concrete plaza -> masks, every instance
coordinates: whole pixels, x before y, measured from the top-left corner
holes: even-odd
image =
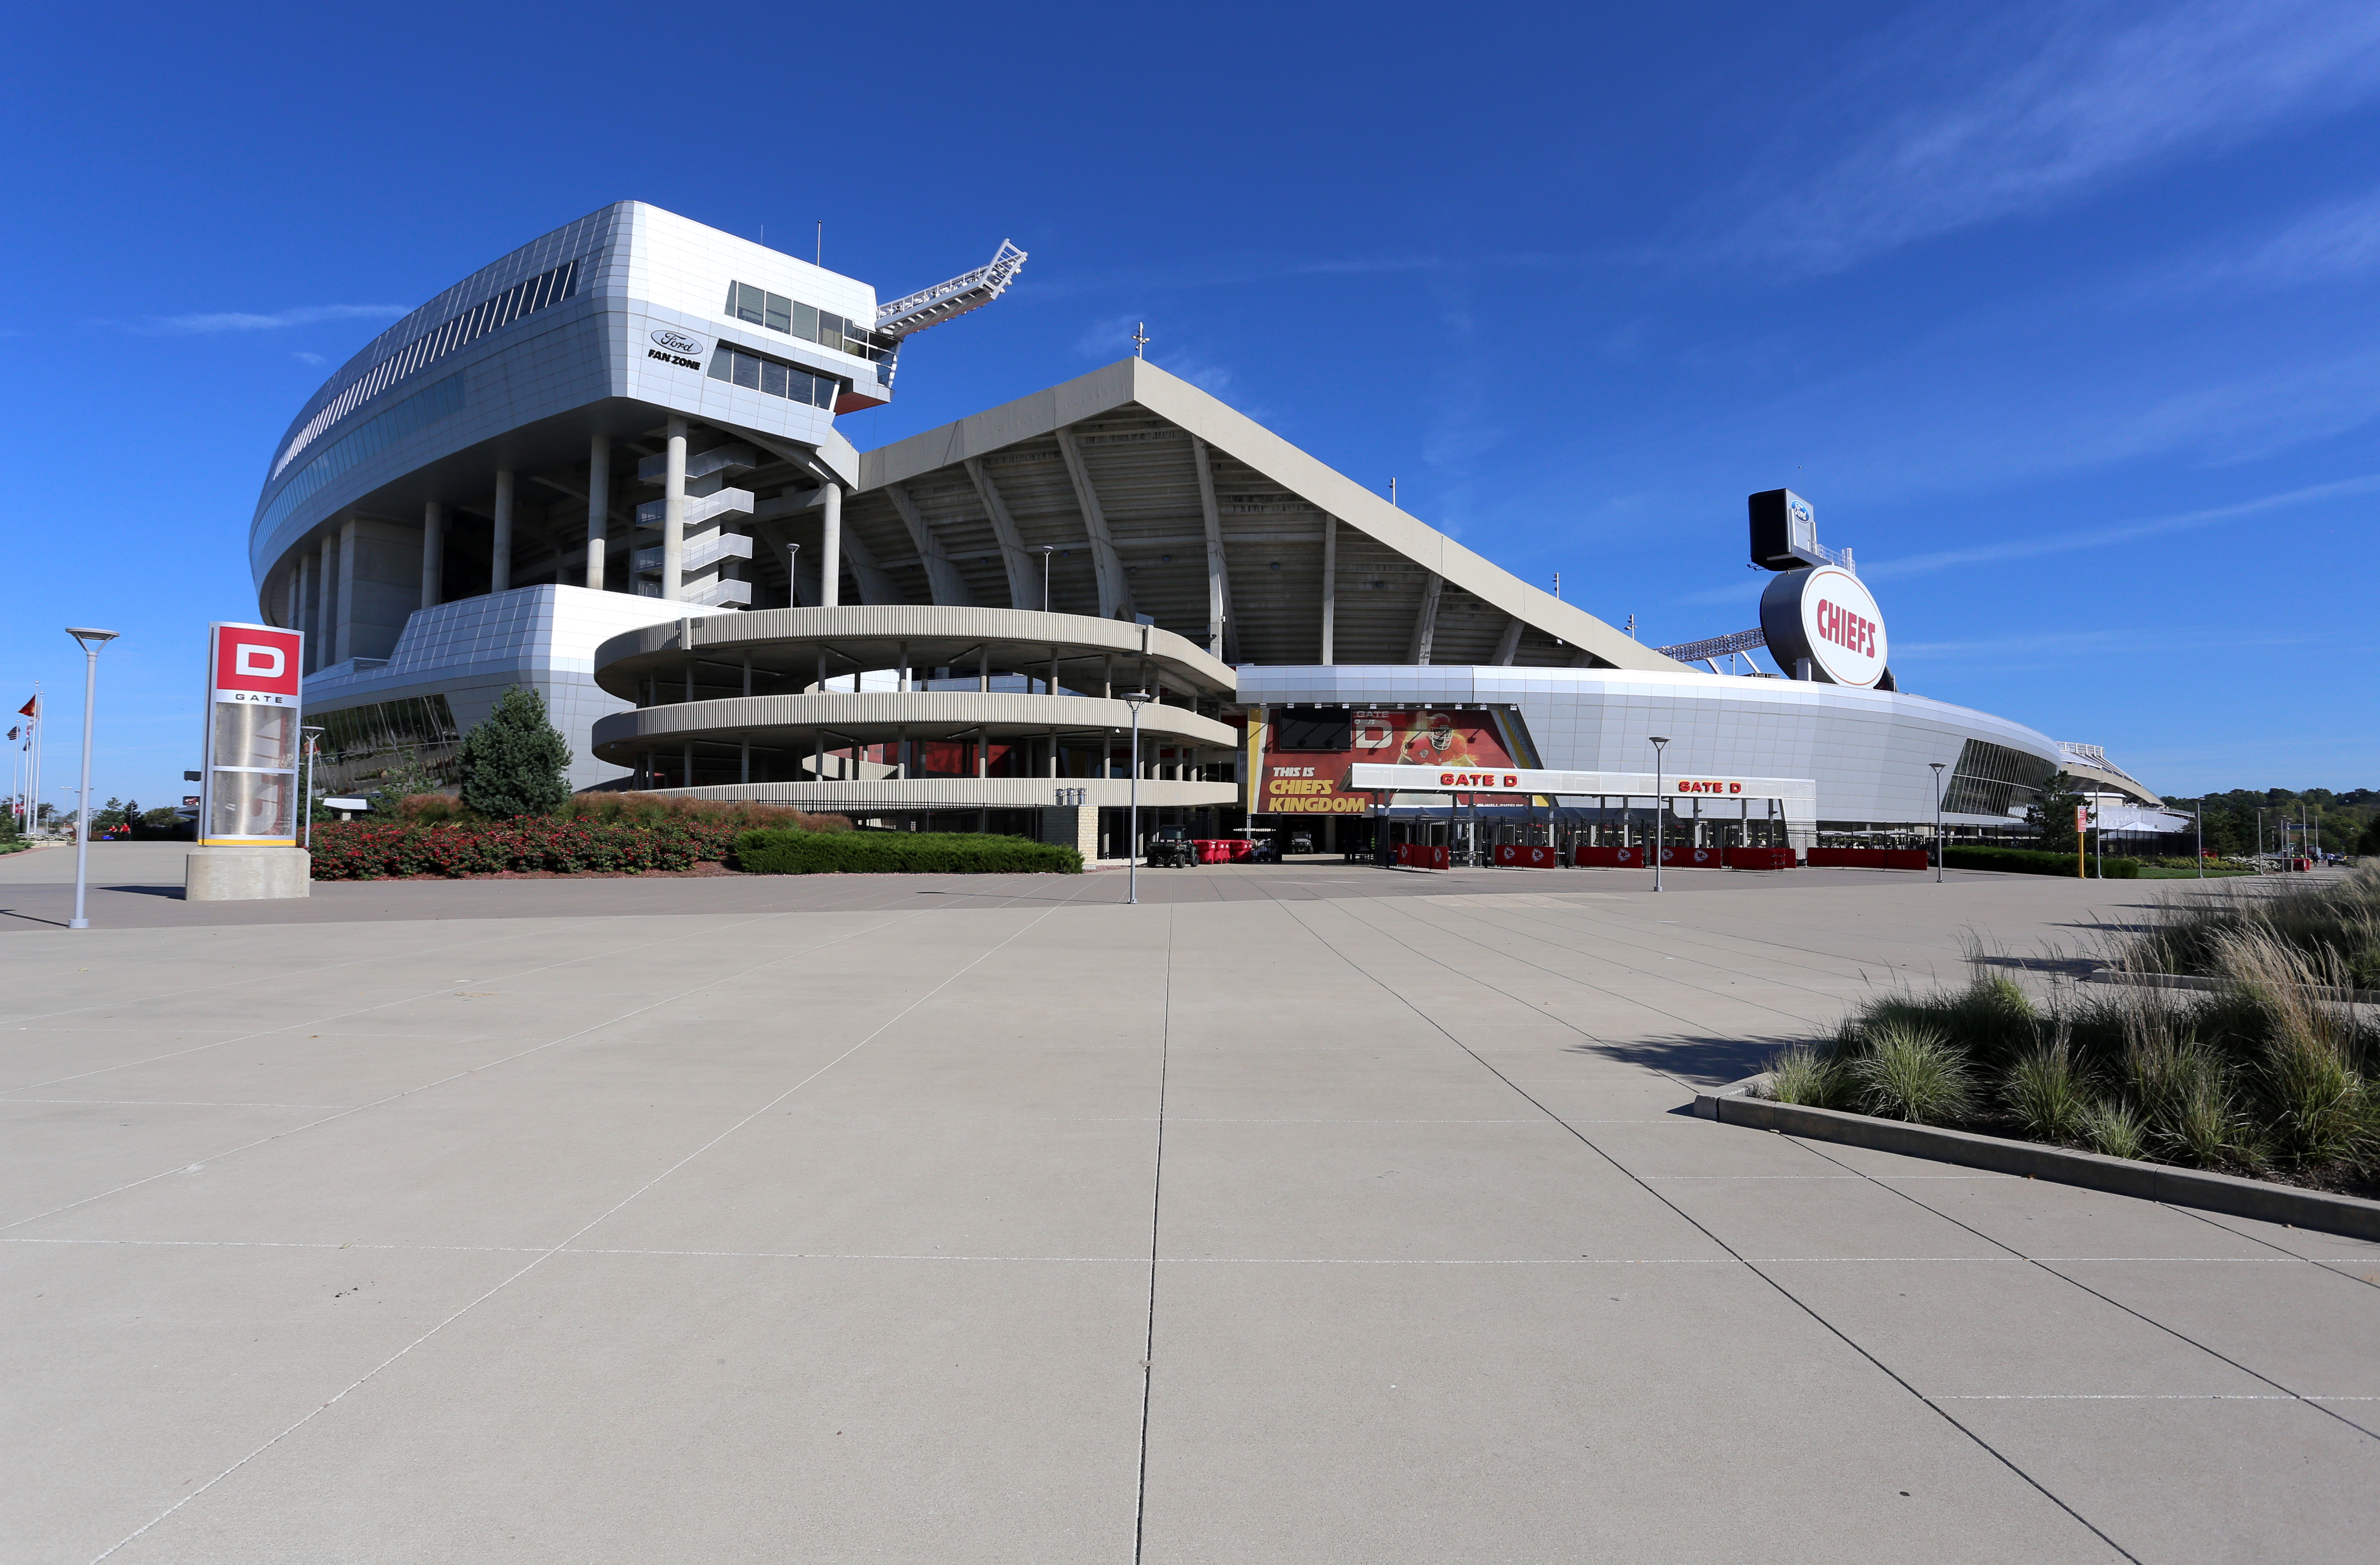
[[[778,1561],[2362,1560],[2380,1545],[2380,1246],[1705,1122],[1682,1112],[1695,1085],[1738,1077],[1878,984],[1960,980],[1966,936],[2022,952],[2131,917],[2160,887],[2009,877],[1676,873],[1658,898],[1641,872],[1394,873],[1328,864],[1142,873],[1143,906],[1119,906],[1123,876],[656,880],[319,886],[303,904],[181,904],[174,849],[100,845],[90,932],[61,930],[60,849],[0,860],[0,1265],[6,1268],[4,1558],[13,1561]]]

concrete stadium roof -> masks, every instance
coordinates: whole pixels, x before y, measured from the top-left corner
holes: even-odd
[[[1569,665],[1675,672],[1682,667],[1600,620],[1517,578],[1198,389],[1140,358],[1126,358],[1087,375],[860,455],[859,486],[845,508],[844,528],[909,601],[1038,609],[1046,545],[1051,546],[1050,608],[1111,619],[1142,613],[1233,663]],[[1325,559],[1330,559],[1331,644],[1324,643]]]

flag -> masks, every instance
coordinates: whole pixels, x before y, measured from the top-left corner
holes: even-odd
[[[24,706],[18,709],[20,715],[38,718],[39,714],[38,710],[39,696],[30,698]]]
[[[19,731],[18,727],[13,727],[7,731],[6,739],[10,741],[14,741],[18,738]]]

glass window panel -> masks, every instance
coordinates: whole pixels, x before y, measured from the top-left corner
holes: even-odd
[[[818,329],[818,311],[811,306],[795,302],[792,308],[791,334],[805,340],[816,340]]]
[[[759,324],[763,320],[765,298],[763,291],[747,285],[741,285],[736,313],[738,319]]]
[[[840,349],[842,346],[844,323],[843,318],[821,310],[819,314],[819,329],[816,339],[824,346]]]
[[[734,368],[734,382],[737,386],[748,389],[758,389],[759,382],[761,361],[758,358],[739,351],[735,354]]]
[[[732,379],[732,365],[734,350],[722,345],[716,351],[709,370],[710,378],[727,381]]]
[[[765,394],[782,398],[788,396],[787,381],[787,367],[772,361],[762,360],[760,364],[761,376],[760,388]]]
[[[787,297],[771,293],[766,296],[766,317],[764,324],[770,329],[783,333],[791,330],[792,301]]]
[[[813,382],[816,394],[813,403],[819,407],[832,409],[835,402],[842,383],[829,377],[814,377]]]
[[[735,314],[741,288],[741,283],[731,282],[722,311],[732,317]]]

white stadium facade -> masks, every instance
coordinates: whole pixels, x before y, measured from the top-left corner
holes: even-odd
[[[1026,832],[1117,855],[1135,764],[1145,826],[1213,836],[1249,825],[1309,827],[1319,847],[1445,805],[1433,794],[1351,795],[1340,783],[1351,760],[1626,774],[1651,770],[1659,734],[1666,771],[1810,780],[1816,803],[1796,834],[1931,824],[1937,800],[1954,830],[2008,830],[2053,772],[2085,756],[2015,722],[1896,690],[1880,612],[1796,500],[1768,597],[1800,584],[1811,643],[1764,602],[1762,631],[1659,651],[1496,565],[1193,386],[1135,358],[870,452],[852,446],[836,415],[888,403],[905,339],[995,299],[1026,260],[1013,246],[952,282],[881,305],[870,285],[638,202],[620,202],[540,238],[463,280],[379,335],[320,388],[273,453],[249,540],[262,619],[306,633],[308,720],[326,728],[324,781],[346,792],[406,758],[440,766],[509,685],[534,686],[574,750],[573,783],[780,802],[887,825]],[[1488,796],[1490,819],[1614,820],[1625,798]],[[2155,797],[2099,756],[2101,782],[2141,806]],[[1140,691],[1140,754],[1127,740]]]

